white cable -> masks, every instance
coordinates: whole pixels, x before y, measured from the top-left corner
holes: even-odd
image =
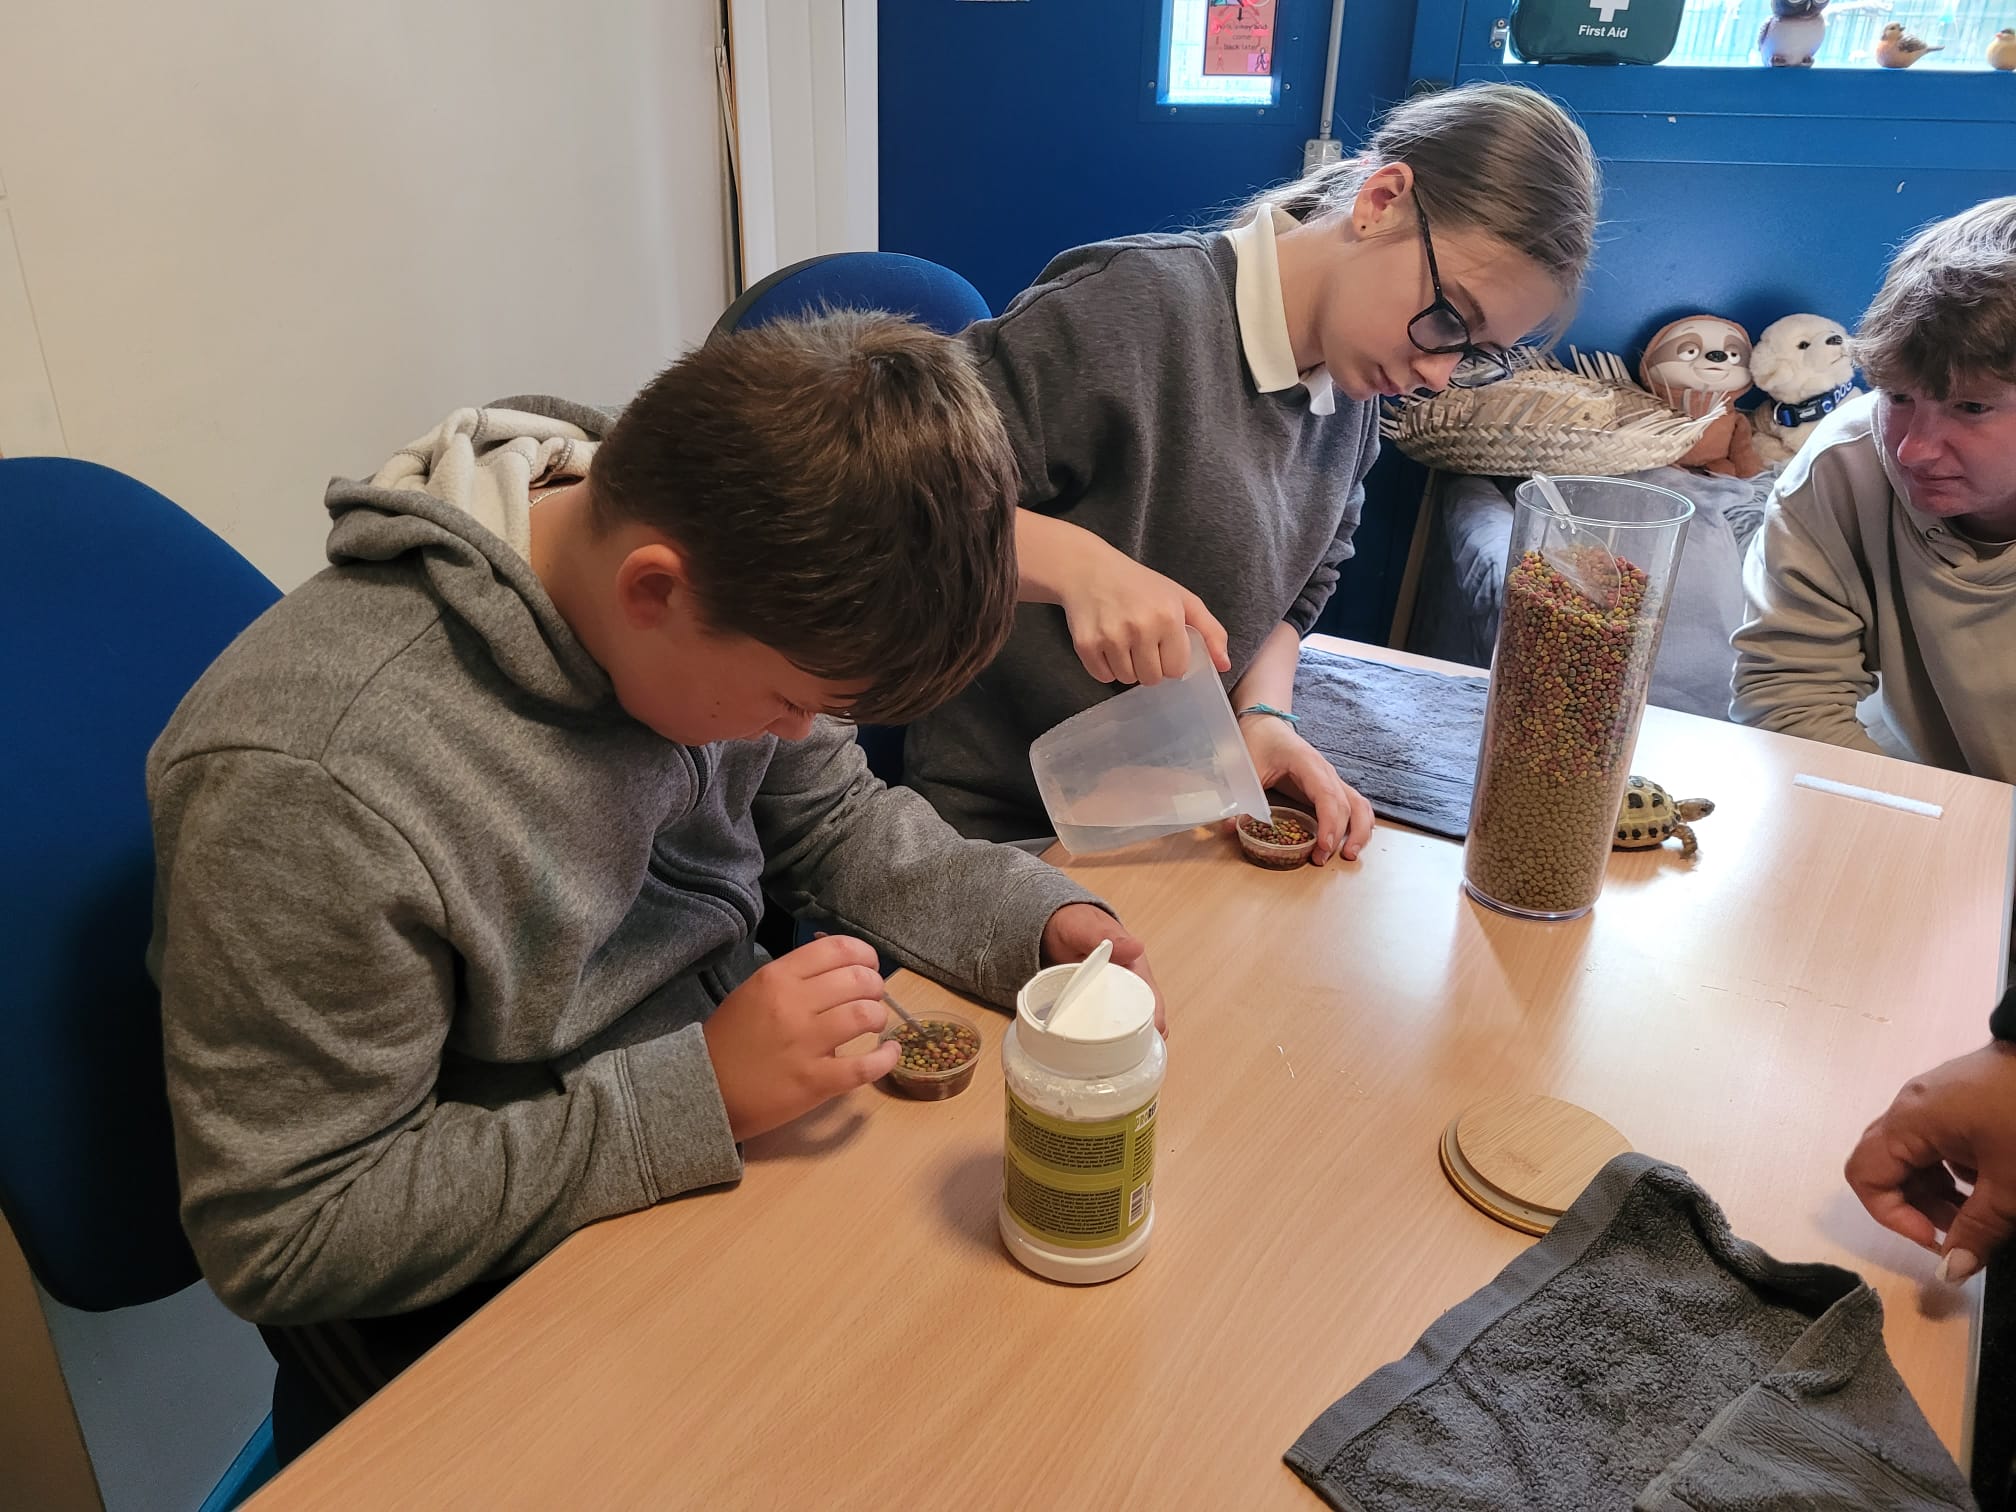
[[[1935,819],[1943,815],[1943,807],[1936,804],[1800,772],[1793,780],[1794,785],[1825,793],[1889,807]]]

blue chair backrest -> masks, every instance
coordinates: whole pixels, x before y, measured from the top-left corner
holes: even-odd
[[[851,252],[820,255],[778,270],[752,286],[725,311],[713,329],[718,334],[827,309],[875,309],[908,316],[943,334],[954,334],[992,313],[983,296],[962,276],[933,262],[905,254],[878,252]],[[858,737],[871,770],[886,783],[895,784],[901,777],[903,734],[901,726],[860,726]]]
[[[930,261],[905,254],[880,252],[851,252],[820,255],[775,271],[745,291],[716,322],[716,333],[756,326],[783,317],[817,313],[823,309],[877,309],[908,316],[943,334],[954,334],[992,313],[981,294],[959,274]]]
[[[177,1187],[164,1082],[158,996],[145,968],[153,882],[152,845],[144,786],[144,758],[178,702],[224,645],[279,596],[274,586],[219,538],[160,494],[109,468],[61,458],[0,461],[0,833],[0,1207],[38,1280],[62,1303],[95,1311],[137,1304],[180,1290],[199,1274],[177,1219]]]

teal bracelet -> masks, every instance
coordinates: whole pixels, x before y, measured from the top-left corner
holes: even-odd
[[[1292,726],[1298,726],[1300,722],[1299,716],[1293,713],[1265,703],[1255,703],[1238,711],[1240,717],[1249,714],[1264,714],[1284,720]]]

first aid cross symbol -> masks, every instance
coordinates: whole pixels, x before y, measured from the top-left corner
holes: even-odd
[[[1617,13],[1629,9],[1630,0],[1588,0],[1589,8],[1600,12],[1599,21],[1606,25],[1613,22]]]

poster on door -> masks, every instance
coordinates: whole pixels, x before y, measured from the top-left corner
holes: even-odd
[[[1271,74],[1276,0],[1208,0],[1203,68],[1205,76],[1265,76]]]

